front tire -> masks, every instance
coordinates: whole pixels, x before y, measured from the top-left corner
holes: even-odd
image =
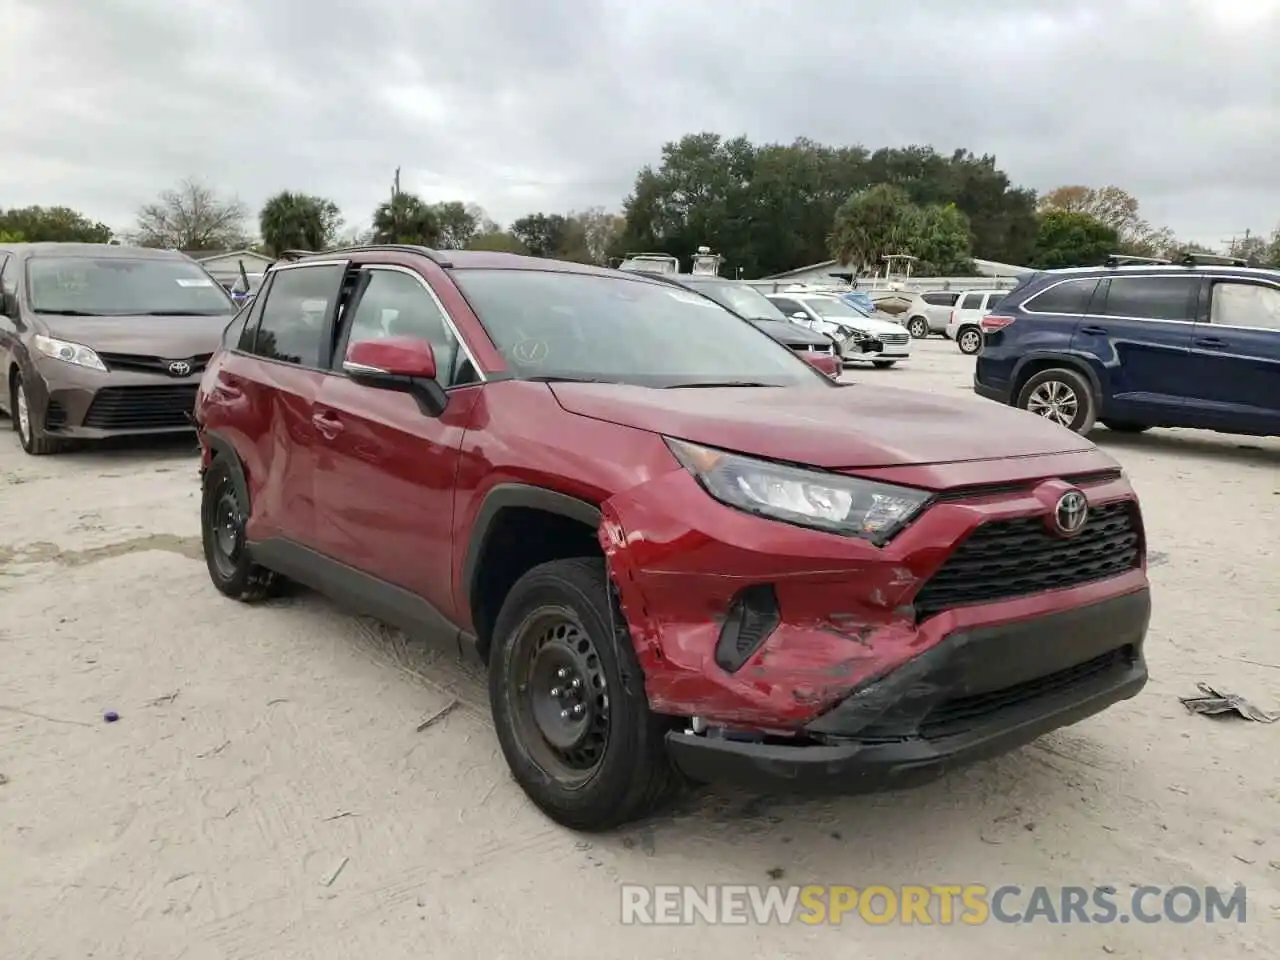
[[[274,572],[253,562],[249,556],[244,528],[248,517],[248,504],[242,502],[239,484],[226,455],[217,455],[204,476],[201,512],[202,544],[210,577],[215,587],[226,596],[245,602],[259,601],[273,595],[280,580]]]
[[[649,710],[643,676],[629,635],[615,607],[603,559],[579,558],[547,562],[531,569],[511,588],[495,624],[489,664],[490,701],[499,743],[515,779],[533,803],[558,824],[581,831],[608,830],[657,811],[675,792],[681,782],[665,752],[665,735],[670,723]]]
[[[925,318],[916,316],[910,319],[907,326],[908,330],[911,336],[916,339],[924,339],[928,337],[929,333],[929,325]]]
[[[981,329],[971,326],[963,328],[957,333],[956,342],[961,352],[967,355],[974,355],[980,352],[983,343]]]
[[[1102,420],[1101,423],[1110,430],[1115,432],[1129,434],[1137,434],[1142,433],[1150,429],[1149,425],[1124,421],[1110,420]]]
[[[21,373],[14,373],[10,387],[10,405],[13,429],[17,433],[22,449],[29,455],[38,456],[56,453],[63,447],[57,439],[45,435],[42,425],[38,423],[35,411],[32,407],[26,385]]]
[[[1078,434],[1087,434],[1095,424],[1097,404],[1090,383],[1081,373],[1065,368],[1055,368],[1036,373],[1024,385],[1018,394],[1016,406],[1067,427]]]

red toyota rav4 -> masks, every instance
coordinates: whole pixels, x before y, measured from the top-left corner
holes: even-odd
[[[994,405],[959,405],[896,389],[835,383],[759,330],[700,295],[641,275],[504,254],[372,245],[300,257],[271,269],[255,302],[236,317],[202,381],[196,411],[202,449],[204,551],[215,587],[244,600],[268,596],[280,576],[303,583],[414,633],[439,635],[487,663],[497,737],[518,783],[551,818],[578,829],[604,829],[647,814],[684,781],[734,781],[767,789],[863,791],[916,783],[958,764],[1003,752],[1138,693],[1148,678],[1142,649],[1150,614],[1143,525],[1134,493],[1118,466],[1086,439],[1034,415]]]

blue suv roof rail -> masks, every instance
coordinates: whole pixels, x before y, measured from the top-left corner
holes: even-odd
[[[1104,265],[1109,268],[1131,265],[1168,265],[1172,262],[1168,259],[1116,254],[1108,255]]]

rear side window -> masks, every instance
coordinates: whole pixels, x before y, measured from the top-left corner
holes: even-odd
[[[1233,282],[1218,282],[1213,285],[1211,312],[1211,323],[1227,326],[1280,329],[1280,290],[1267,285]]]
[[[793,300],[782,298],[770,298],[777,308],[789,317],[795,313],[803,313],[805,312],[799,303]]]
[[[1190,320],[1194,315],[1200,280],[1197,276],[1168,276],[1164,277],[1111,277],[1103,315],[1112,317],[1160,320]]]
[[[250,352],[267,359],[309,367],[320,367],[325,359],[328,324],[334,310],[346,269],[346,264],[291,267],[277,271],[268,290],[258,298],[264,302]]]
[[[958,294],[945,292],[933,292],[923,294],[921,298],[926,304],[941,306],[953,306],[958,298]]]
[[[1023,304],[1024,309],[1037,313],[1073,315],[1084,315],[1088,310],[1090,301],[1099,282],[1096,278],[1072,280],[1058,283],[1033,296]]]
[[[968,309],[979,310],[982,308],[983,294],[971,292],[965,293],[958,309]]]

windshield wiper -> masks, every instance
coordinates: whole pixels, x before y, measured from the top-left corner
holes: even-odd
[[[230,316],[230,314],[221,314],[207,310],[144,310],[136,316]]]
[[[679,383],[669,385],[666,389],[687,388],[748,387],[776,387],[780,385],[755,381],[744,381],[734,380],[732,381],[714,381]]]
[[[598,378],[573,376],[551,375],[539,375],[520,378],[530,382],[537,382],[550,383],[561,382],[584,383],[612,383],[613,381]]]

